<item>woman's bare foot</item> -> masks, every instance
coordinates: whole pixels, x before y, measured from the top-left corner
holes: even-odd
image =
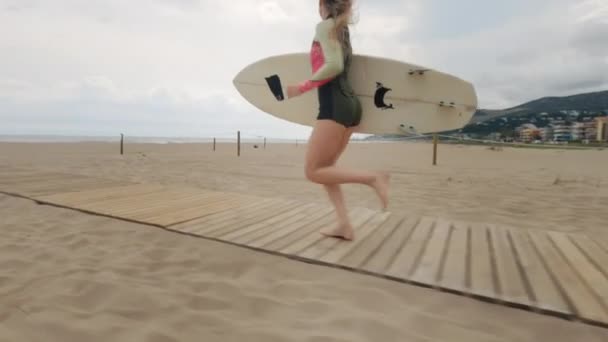
[[[381,201],[383,210],[386,210],[388,206],[388,196],[390,176],[389,173],[381,172],[372,183],[371,186],[373,187]]]
[[[340,238],[349,241],[354,239],[354,231],[350,225],[346,224],[341,224],[337,226],[339,227],[329,228],[324,228],[320,230],[320,233],[328,237]]]

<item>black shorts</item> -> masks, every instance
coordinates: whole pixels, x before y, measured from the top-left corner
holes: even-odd
[[[346,127],[353,127],[360,124],[362,115],[362,109],[360,101],[353,91],[343,86],[342,87],[337,79],[318,87],[319,109],[318,120],[322,120],[327,119],[332,120]]]

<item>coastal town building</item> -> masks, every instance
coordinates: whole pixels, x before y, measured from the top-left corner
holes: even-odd
[[[553,141],[562,142],[569,141],[572,139],[571,128],[565,121],[561,120],[556,120],[551,124],[553,131]]]
[[[608,116],[603,116],[605,117],[598,117],[596,120],[596,140],[602,142],[607,142],[608,140]]]
[[[530,142],[539,138],[540,138],[540,131],[535,125],[531,124],[524,124],[516,129],[516,131],[519,135],[521,141],[526,142]]]
[[[595,140],[597,133],[597,126],[596,122],[590,121],[583,122],[577,122],[572,125],[571,134],[571,140],[585,140],[590,141]]]

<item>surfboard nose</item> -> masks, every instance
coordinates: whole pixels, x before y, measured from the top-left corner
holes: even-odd
[[[242,80],[242,77],[243,69],[242,69],[234,75],[232,79],[232,85],[238,88],[238,83],[241,78]]]

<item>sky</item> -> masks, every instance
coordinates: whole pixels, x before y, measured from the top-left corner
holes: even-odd
[[[232,83],[234,76],[248,64],[271,55],[295,52],[307,52],[319,17],[317,0],[4,0],[0,0],[0,134],[91,135],[110,135],[193,137],[233,137],[239,129],[244,137],[308,138],[310,128],[283,121],[256,109],[239,95]],[[495,2],[476,0],[355,0],[355,23],[350,30],[355,53],[385,57],[422,65],[455,75],[473,83],[478,95],[480,108],[495,109],[509,107],[544,96],[559,96],[608,89],[608,0],[515,0]]]

